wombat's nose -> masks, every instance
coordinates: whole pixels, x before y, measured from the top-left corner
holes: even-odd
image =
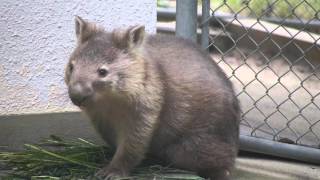
[[[77,83],[72,86],[69,87],[69,95],[71,100],[75,105],[79,106],[83,105],[83,104],[92,94],[92,89],[88,86],[81,85],[80,83]]]

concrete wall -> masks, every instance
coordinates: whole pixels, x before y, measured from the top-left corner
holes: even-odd
[[[65,65],[72,49],[75,45],[74,24],[74,15],[78,15],[86,19],[97,22],[108,29],[136,24],[145,24],[147,32],[155,33],[156,15],[156,1],[152,0],[92,0],[88,1],[74,0],[37,0],[33,1],[25,0],[2,0],[0,3],[0,64],[0,115],[64,111],[75,110],[67,97],[66,90],[63,79]]]

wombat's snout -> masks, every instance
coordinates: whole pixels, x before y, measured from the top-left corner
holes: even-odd
[[[87,100],[92,96],[93,92],[92,88],[88,85],[83,84],[79,83],[75,83],[75,84],[69,87],[69,96],[72,102],[77,106],[83,106],[86,100]]]

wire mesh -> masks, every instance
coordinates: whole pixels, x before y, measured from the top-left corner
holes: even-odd
[[[270,0],[266,1],[250,0],[235,1],[221,0],[211,1],[210,17],[202,22],[202,25],[210,20],[210,44],[208,48],[213,49],[213,57],[224,71],[233,83],[237,95],[241,103],[242,109],[241,134],[282,142],[320,148],[320,39],[320,19],[320,3],[315,0]],[[235,8],[234,2],[238,3]]]

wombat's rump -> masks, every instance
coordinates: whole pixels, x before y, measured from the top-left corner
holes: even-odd
[[[71,100],[88,115],[96,129],[109,145],[116,147],[116,152],[111,162],[96,174],[109,179],[115,177],[127,176],[133,168],[137,165],[147,156],[155,157],[178,168],[195,171],[201,176],[213,179],[229,179],[238,148],[240,109],[231,84],[224,74],[206,52],[190,41],[180,38],[157,35],[145,35],[143,26],[137,26],[107,32],[101,28],[76,16],[76,32],[78,44],[71,56],[66,69],[66,82],[68,86]]]

